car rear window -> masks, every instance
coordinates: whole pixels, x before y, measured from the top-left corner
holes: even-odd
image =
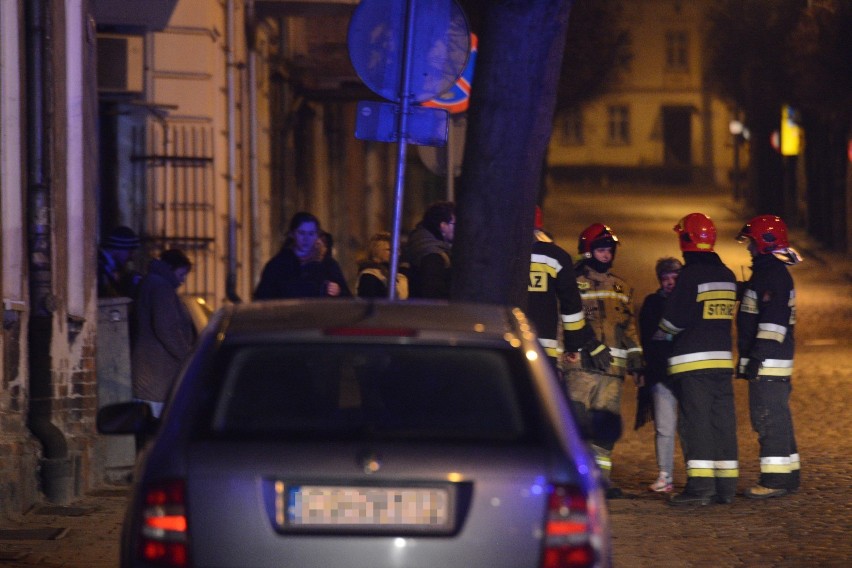
[[[225,356],[218,396],[214,405],[211,428],[214,433],[228,435],[292,435],[301,439],[308,437],[370,437],[513,441],[529,436],[530,408],[533,398],[527,367],[515,351],[474,348],[337,344],[304,344],[299,345],[258,345],[235,348]]]

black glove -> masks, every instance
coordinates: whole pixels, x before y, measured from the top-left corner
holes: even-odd
[[[759,374],[759,370],[762,364],[762,360],[752,357],[751,357],[745,367],[742,373],[742,377],[750,381],[756,380]]]
[[[612,358],[608,347],[596,340],[590,340],[582,347],[581,352],[582,362],[583,368],[605,372],[609,370]]]

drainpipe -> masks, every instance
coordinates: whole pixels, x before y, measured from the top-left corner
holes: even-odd
[[[234,0],[227,0],[226,11],[227,22],[226,43],[227,93],[228,153],[228,170],[227,174],[228,184],[228,271],[226,279],[226,295],[229,300],[236,303],[241,301],[236,289],[237,244],[236,225],[237,198],[236,193],[236,118],[234,45],[235,39],[235,11]]]
[[[51,358],[53,315],[58,305],[52,291],[51,210],[48,154],[47,149],[51,139],[50,122],[45,85],[50,84],[48,17],[43,0],[32,0],[25,4],[27,32],[26,56],[27,114],[28,244],[30,300],[29,338],[29,408],[27,426],[44,447],[39,465],[42,491],[50,502],[62,504],[70,502],[73,477],[66,439],[62,432],[51,420],[53,393]]]
[[[258,95],[257,86],[257,65],[256,36],[258,24],[256,18],[254,0],[247,0],[246,4],[248,63],[247,73],[248,89],[249,137],[248,143],[249,149],[249,171],[251,222],[250,234],[251,238],[251,263],[249,271],[252,284],[256,281],[255,276],[255,270],[259,272],[262,261],[260,254],[261,249],[259,236],[260,220],[259,206],[258,153],[258,134],[257,99]]]

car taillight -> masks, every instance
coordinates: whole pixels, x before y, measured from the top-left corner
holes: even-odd
[[[139,554],[144,561],[169,567],[184,567],[189,565],[187,545],[187,528],[185,490],[185,483],[181,479],[151,484],[147,487],[143,497]]]
[[[569,568],[594,566],[597,559],[597,555],[591,540],[592,533],[586,495],[580,488],[570,485],[555,485],[551,489],[548,499],[547,512],[541,568]]]

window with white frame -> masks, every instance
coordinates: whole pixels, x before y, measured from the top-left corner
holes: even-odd
[[[665,40],[666,50],[666,70],[681,72],[688,71],[689,49],[689,39],[686,31],[678,30],[670,30],[666,32]]]
[[[630,111],[628,105],[610,105],[607,110],[608,118],[607,143],[611,145],[625,145],[630,144]]]

